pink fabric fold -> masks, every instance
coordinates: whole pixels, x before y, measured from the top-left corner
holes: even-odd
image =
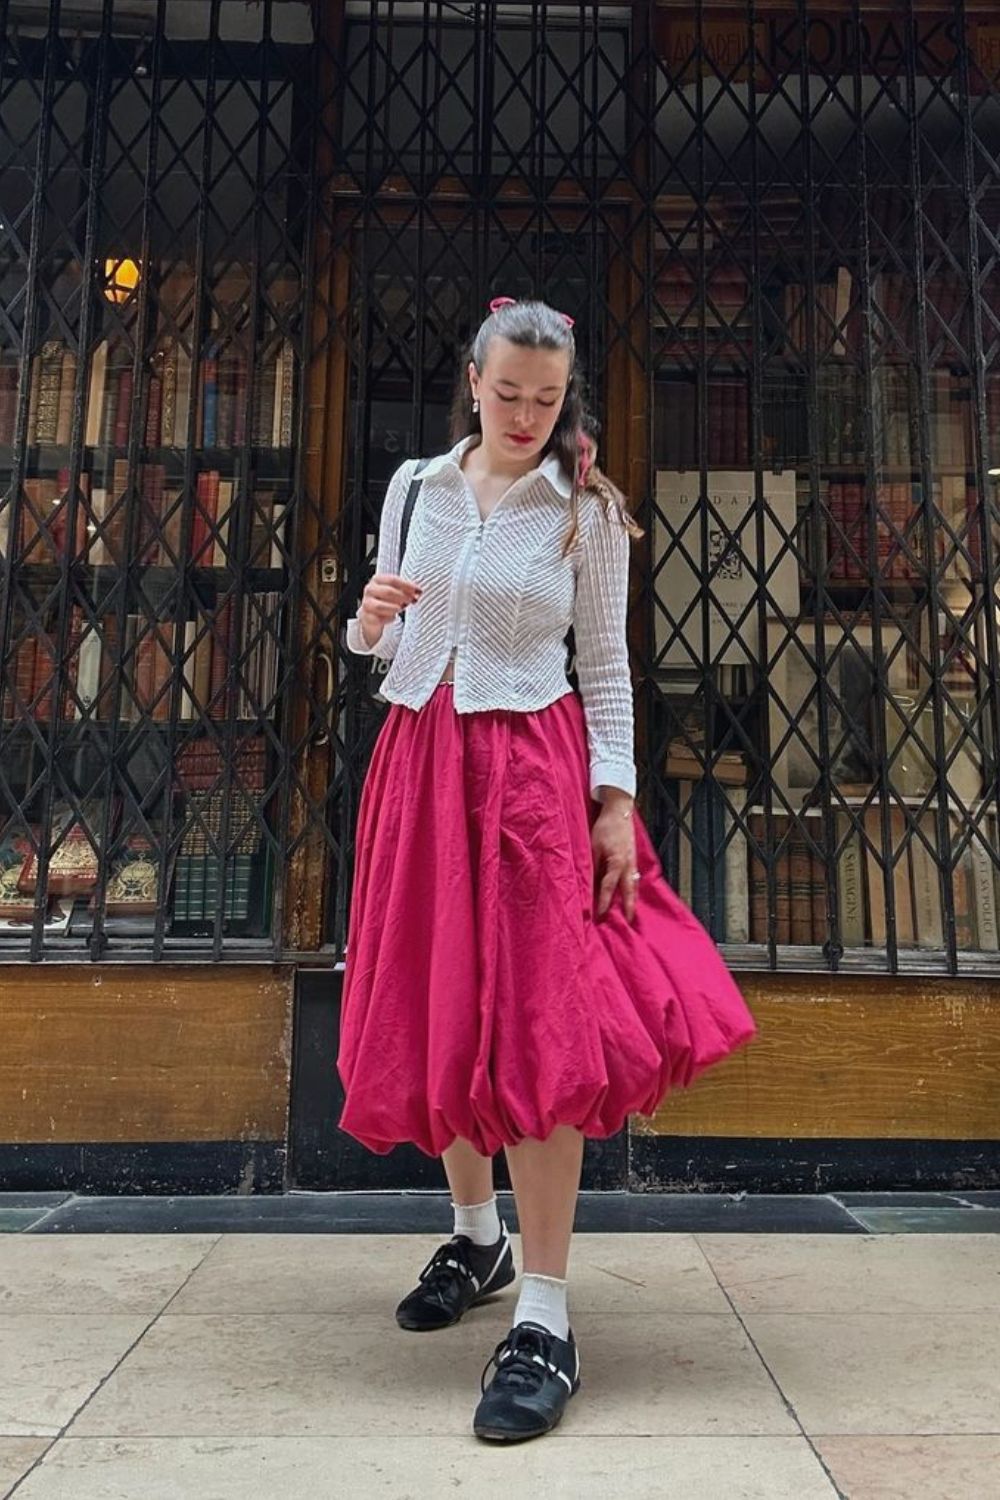
[[[436,1157],[459,1135],[489,1155],[528,1136],[543,1139],[560,1123],[575,1126],[591,1139],[614,1135],[632,1112],[652,1113],[669,1090],[683,1087],[756,1035],[752,1015],[709,934],[669,886],[638,812],[634,818],[640,872],[636,923],[628,923],[617,896],[605,918],[595,921],[591,824],[600,808],[591,800],[583,708],[572,693],[537,712],[455,713],[450,685],[441,685],[420,711],[393,704],[379,736],[362,793],[337,1066],[347,1094],[340,1127],[379,1154],[405,1141]]]

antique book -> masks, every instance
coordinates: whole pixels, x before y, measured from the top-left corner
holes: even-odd
[[[867,841],[863,846],[867,872],[868,900],[871,946],[882,948],[887,944],[887,902],[883,861],[881,857],[882,839],[881,809],[878,804],[871,804],[864,810],[863,823]]]
[[[764,858],[758,850],[766,850],[766,818],[764,808],[756,806],[748,809],[747,818],[748,832],[751,840],[748,844],[748,876],[750,941],[754,943],[766,943],[768,939],[768,892],[767,869]]]
[[[57,436],[64,347],[59,340],[47,340],[41,347],[39,359],[39,375],[34,440],[39,444],[54,444]]]
[[[737,817],[741,815],[745,827],[747,790],[745,786],[737,786],[727,793],[724,820],[726,841],[724,861],[725,911],[726,919],[725,940],[734,943],[745,943],[749,941],[749,892],[747,876],[747,835],[737,822]]]
[[[98,872],[98,851],[93,836],[70,808],[63,803],[54,812],[52,822],[52,851],[49,858],[46,887],[48,895],[77,895],[89,892],[96,883]],[[38,877],[36,852],[32,849],[25,860],[18,887],[23,891],[34,891]],[[99,826],[100,806],[91,806],[93,827]]]
[[[4,361],[0,366],[0,444],[13,444],[16,415],[18,378],[19,372],[16,364]]]
[[[197,620],[192,618],[184,621],[183,638],[183,662],[181,680],[181,695],[179,709],[179,719],[190,720],[195,717],[194,677],[196,660],[196,642]]]
[[[967,846],[955,863],[952,879],[956,947],[961,950],[976,950],[979,946],[976,912],[975,882],[970,851]],[[953,819],[952,840],[958,834],[957,819]]]
[[[277,446],[287,448],[291,446],[293,436],[295,357],[294,347],[291,338],[285,338],[282,343],[280,384],[277,389],[280,396],[280,421]]]
[[[38,403],[39,399],[41,372],[41,353],[35,353],[31,359],[29,374],[29,403],[26,439],[29,446],[33,446],[37,441]]]
[[[915,940],[914,913],[911,868],[907,839],[907,829],[905,813],[902,807],[895,805],[890,808],[890,832],[892,843],[892,876],[896,938],[897,946],[914,946]]]
[[[994,880],[994,867],[990,852],[980,838],[973,837],[967,851],[970,859],[979,950],[996,952],[1000,948]]]
[[[793,824],[788,844],[790,900],[790,942],[798,946],[808,946],[812,940],[812,873],[810,852],[804,829],[798,824]]]
[[[205,615],[199,615],[196,620],[197,627],[201,632],[195,645],[192,678],[193,694],[196,708],[204,714],[207,710],[211,689],[213,650],[213,638]]]
[[[175,442],[175,433],[178,369],[176,340],[170,336],[162,341],[157,354],[161,394],[160,427],[160,441],[163,446],[173,446]]]
[[[790,841],[788,835],[790,819],[788,814],[773,813],[775,832],[774,889],[776,927],[775,938],[777,944],[788,944],[792,943],[791,920],[792,894]]]
[[[112,440],[115,446],[122,448],[128,444],[134,391],[134,376],[131,366],[123,366],[118,370],[116,383],[117,395],[115,410],[115,419]]]
[[[160,446],[161,434],[162,396],[162,384],[159,375],[152,375],[148,383],[146,418],[144,440],[146,446],[153,448]]]
[[[179,563],[181,549],[184,514],[183,489],[171,486],[163,491],[161,503],[161,523],[158,553],[158,560],[163,566],[176,567]]]
[[[70,443],[77,367],[77,357],[73,351],[67,348],[62,353],[55,437],[55,442],[59,445],[66,445]]]
[[[215,518],[217,530],[210,542],[211,550],[208,559],[213,567],[226,567],[229,561],[230,535],[231,520],[234,513],[234,503],[233,498],[235,485],[233,480],[220,478],[217,485],[216,512]]]
[[[937,848],[936,815],[930,810],[918,815],[918,825],[923,838],[916,832],[912,835],[911,854],[914,894],[915,931],[918,946],[928,949],[941,949],[943,945],[943,924],[939,874],[935,854],[931,852]]]
[[[31,921],[34,914],[34,894],[22,886],[24,869],[32,850],[31,840],[12,818],[7,823],[0,835],[0,918],[22,921]]]
[[[136,834],[128,837],[122,846],[112,854],[106,894],[105,910],[108,915],[124,916],[156,913],[158,909],[159,877],[159,859],[151,843],[144,836]],[[92,896],[91,907],[95,900]]]
[[[178,342],[176,348],[176,376],[172,446],[183,447],[187,446],[191,407],[192,361],[190,353],[182,342]]]
[[[94,348],[91,357],[84,437],[85,446],[98,447],[101,440],[104,396],[107,372],[108,352],[108,340],[102,338]]]

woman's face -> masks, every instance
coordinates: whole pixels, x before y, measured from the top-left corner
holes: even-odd
[[[483,444],[498,459],[510,460],[518,457],[530,462],[536,460],[546,448],[562,408],[570,373],[570,357],[566,351],[520,347],[497,335],[490,341],[482,374],[470,363],[469,376],[473,399],[479,399]]]

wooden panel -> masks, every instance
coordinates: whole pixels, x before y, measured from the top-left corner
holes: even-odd
[[[292,977],[290,971],[263,967],[83,967],[6,968],[0,972],[0,1139],[7,1143],[283,1139],[286,1131],[292,1023]]]
[[[754,1043],[704,1074],[690,1089],[668,1097],[653,1118],[635,1117],[632,1128],[638,1133],[749,1137],[1000,1139],[1000,985],[976,982],[760,975],[739,977],[759,1027]]]
[[[343,494],[344,435],[348,416],[348,350],[343,334],[349,303],[349,267],[346,256],[337,254],[331,180],[342,98],[333,61],[340,49],[345,5],[331,2],[317,14],[316,23],[325,44],[319,58],[319,96],[322,101],[316,167],[320,201],[313,253],[312,303],[309,309],[311,361],[304,374],[305,440],[302,469],[304,497],[296,522],[295,548],[303,564],[296,632],[296,682],[286,739],[298,749],[288,812],[288,846],[291,851],[285,871],[283,938],[286,951],[314,951],[323,943],[324,894],[329,882],[329,850],[317,818],[309,813],[309,799],[319,807],[335,769],[332,736],[310,735],[310,684],[315,700],[332,691],[335,675],[338,583],[321,575],[323,524],[336,525]],[[327,533],[328,555],[342,577],[344,562],[333,553],[334,532]]]

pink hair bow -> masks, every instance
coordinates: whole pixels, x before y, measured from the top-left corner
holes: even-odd
[[[493,298],[489,304],[489,310],[491,314],[495,314],[504,307],[516,305],[517,299],[503,296]],[[575,321],[570,315],[563,313],[559,313],[569,328],[573,329]]]

